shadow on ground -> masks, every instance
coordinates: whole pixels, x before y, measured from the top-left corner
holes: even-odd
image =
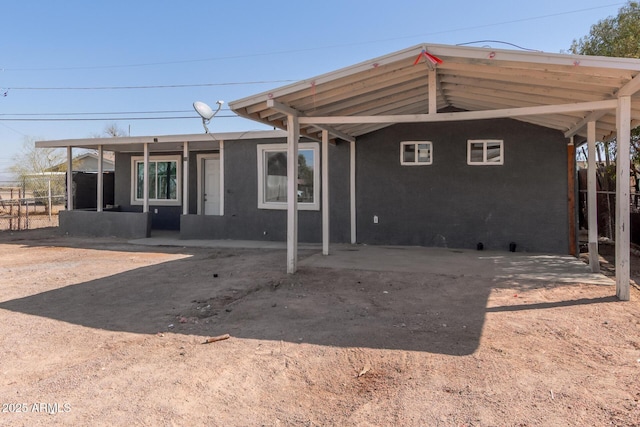
[[[490,292],[499,287],[540,287],[540,282],[514,284],[501,279],[462,274],[380,271],[304,266],[293,277],[284,273],[285,251],[198,249],[181,249],[191,257],[141,268],[0,303],[0,309],[44,317],[92,328],[147,334],[167,332],[208,336],[229,333],[234,337],[336,346],[408,350],[453,355],[472,354],[478,347],[487,312],[549,308],[577,304],[607,303],[616,299],[581,300],[519,306],[486,308]],[[129,245],[129,251],[141,249]],[[147,252],[164,250],[145,248]],[[303,258],[313,253],[302,253]]]

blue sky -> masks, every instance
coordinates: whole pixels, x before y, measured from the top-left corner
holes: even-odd
[[[606,0],[576,0],[523,2],[505,1],[413,1],[345,0],[260,2],[242,1],[83,0],[36,1],[4,2],[0,16],[0,180],[8,178],[3,172],[21,148],[24,140],[82,138],[101,134],[107,125],[113,123],[133,136],[196,133],[204,131],[192,105],[193,101],[201,100],[213,106],[218,99],[227,102],[422,43],[457,44],[485,40],[499,40],[527,48],[557,53],[569,48],[573,39],[586,35],[591,25],[616,13],[626,2]],[[239,118],[222,117],[212,120],[211,132],[262,129],[260,124]],[[139,89],[92,89],[101,88],[174,85],[209,85],[192,87]],[[95,118],[99,120],[34,121],[45,118]],[[134,120],[141,117],[189,117],[184,119]],[[510,47],[497,43],[481,42],[474,46]],[[230,116],[231,112],[223,110],[220,116]],[[68,113],[95,113],[74,116]]]

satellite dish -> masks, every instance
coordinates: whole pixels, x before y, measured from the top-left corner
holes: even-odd
[[[219,112],[221,108],[225,101],[220,100],[216,102],[217,108],[215,113],[210,106],[203,102],[199,101],[194,102],[193,106],[196,111],[201,117],[203,122],[203,126],[205,130],[205,133],[209,133],[207,125],[214,116]]]

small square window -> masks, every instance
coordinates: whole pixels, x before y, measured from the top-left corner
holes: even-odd
[[[503,165],[504,161],[504,149],[502,140],[468,140],[468,150],[467,163],[470,165]]]
[[[400,159],[401,165],[432,165],[432,143],[429,141],[401,141]]]

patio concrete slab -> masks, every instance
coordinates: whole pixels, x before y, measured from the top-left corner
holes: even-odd
[[[272,241],[227,240],[184,239],[180,239],[178,233],[165,232],[161,233],[154,232],[158,236],[153,236],[148,238],[134,239],[127,241],[132,244],[147,246],[166,246],[189,247],[213,248],[250,249],[277,249],[286,250],[286,242]],[[298,243],[298,248],[302,250],[321,250],[321,244]]]
[[[299,243],[299,249],[317,251],[309,257],[299,259],[299,266],[378,271],[391,271],[463,276],[470,276],[515,281],[536,280],[560,283],[583,283],[607,285],[615,285],[613,280],[601,274],[592,273],[587,265],[574,257],[568,255],[466,250],[460,249],[416,247],[410,246],[379,246],[340,244],[333,244],[330,248],[330,256],[321,255],[321,244]],[[286,250],[286,242],[235,240],[181,240],[178,233],[160,233],[150,238],[129,240],[130,244],[153,246],[167,246],[213,248]]]
[[[603,275],[591,273],[588,265],[570,255],[520,253],[466,250],[456,249],[392,246],[341,245],[332,245],[330,255],[315,254],[301,261],[300,265],[305,266],[358,269],[377,271],[392,271],[463,276],[472,276],[519,281],[530,280],[540,280],[561,283],[583,283],[613,285],[615,281]]]

